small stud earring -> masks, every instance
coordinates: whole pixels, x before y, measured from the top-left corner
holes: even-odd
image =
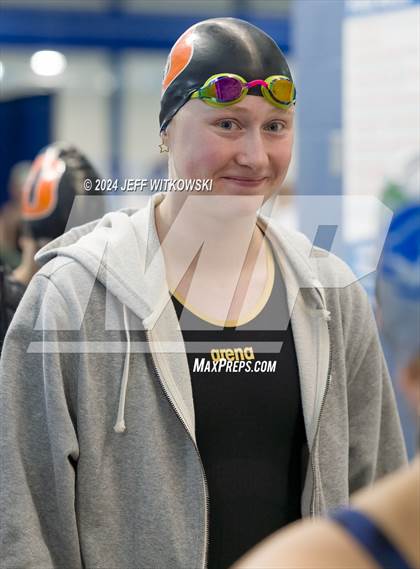
[[[160,153],[164,153],[169,151],[169,149],[166,144],[162,142],[160,145],[159,143]]]

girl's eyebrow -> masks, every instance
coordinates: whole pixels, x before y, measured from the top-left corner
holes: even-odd
[[[209,113],[207,120],[220,120],[226,118],[233,119],[237,118],[238,120],[245,121],[253,120],[249,109],[236,105],[229,105],[229,106],[217,108],[208,108]],[[286,122],[288,126],[292,126],[294,114],[282,109],[273,108],[268,111],[267,116],[261,119],[261,124],[277,120]]]
[[[271,115],[268,118],[268,120],[291,120],[293,119],[293,115],[286,112],[284,112],[280,114],[278,113]]]
[[[226,113],[226,112],[234,114],[248,114],[249,116],[249,112],[250,111],[245,108],[241,107],[235,107],[235,105],[229,105],[229,106],[217,108],[213,108],[212,110],[217,112],[220,113]]]
[[[238,105],[231,105],[224,107],[208,109],[214,112],[215,111],[219,113],[226,113],[239,114],[249,116],[250,114],[249,109],[242,107]],[[280,119],[291,118],[295,115],[287,110],[279,109],[281,108],[275,109],[270,110],[266,120],[272,120],[276,118]]]

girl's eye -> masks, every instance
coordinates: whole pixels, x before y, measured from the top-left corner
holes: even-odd
[[[276,133],[277,132],[281,132],[285,127],[285,125],[281,122],[274,121],[276,122],[272,122],[267,125],[266,130]]]
[[[234,128],[238,128],[236,124],[232,120],[228,119],[223,119],[217,122],[218,126],[225,130],[233,130]]]

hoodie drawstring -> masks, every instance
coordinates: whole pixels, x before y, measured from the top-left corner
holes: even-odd
[[[123,310],[124,324],[126,336],[126,354],[124,364],[123,374],[121,382],[119,402],[117,419],[113,429],[117,433],[123,433],[126,429],[124,417],[127,386],[128,382],[130,358],[131,344],[130,333],[128,323],[128,314],[127,307],[123,304]]]

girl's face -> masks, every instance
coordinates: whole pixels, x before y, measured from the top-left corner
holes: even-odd
[[[279,190],[286,176],[292,154],[294,109],[284,110],[276,108],[260,96],[248,95],[239,103],[222,109],[212,107],[199,100],[192,100],[182,107],[171,122],[163,138],[169,148],[169,170],[171,178],[202,179],[213,179],[211,195],[261,195],[264,202]]]

